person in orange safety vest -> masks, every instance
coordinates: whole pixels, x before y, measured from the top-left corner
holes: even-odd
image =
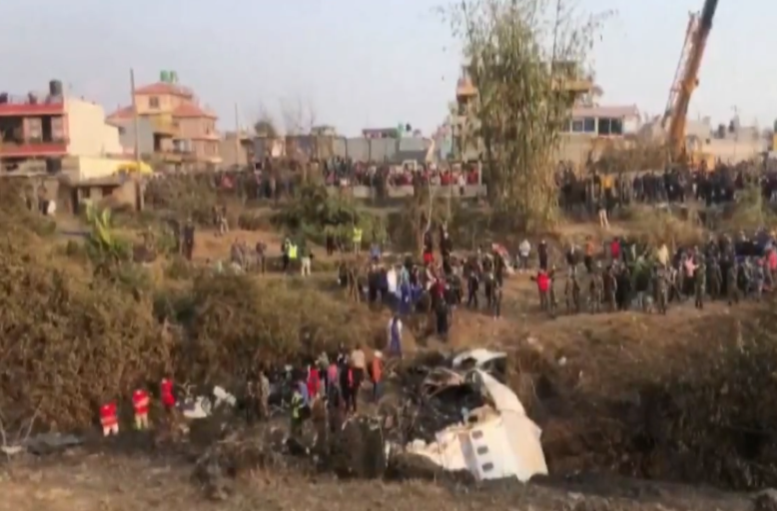
[[[133,394],[132,401],[134,410],[135,428],[138,430],[143,430],[148,428],[149,396],[143,389],[136,389]]]
[[[104,437],[111,435],[118,435],[119,429],[116,402],[109,402],[101,406],[99,410],[100,420],[103,430]]]

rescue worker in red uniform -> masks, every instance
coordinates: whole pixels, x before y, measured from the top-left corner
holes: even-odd
[[[111,435],[118,435],[119,429],[116,402],[108,402],[100,407],[99,414],[100,412],[100,420],[103,430],[104,437]]]
[[[132,400],[134,411],[135,428],[138,430],[143,430],[147,429],[149,425],[148,420],[149,405],[150,403],[148,393],[141,389],[136,389],[133,394]]]
[[[176,402],[175,397],[173,391],[173,384],[172,380],[166,378],[161,381],[160,388],[160,395],[161,401],[166,410],[170,410],[174,407]]]

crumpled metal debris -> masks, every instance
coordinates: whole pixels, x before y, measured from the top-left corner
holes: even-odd
[[[235,409],[237,402],[236,397],[220,386],[214,386],[212,393],[212,399],[207,396],[198,396],[194,398],[186,398],[181,404],[180,408],[185,418],[190,419],[203,419],[212,415],[215,410],[225,405]]]
[[[439,428],[430,440],[428,434],[407,444],[404,451],[426,458],[446,471],[458,471],[467,470],[477,481],[515,477],[524,482],[538,474],[547,474],[547,467],[540,442],[541,430],[526,415],[525,409],[513,391],[490,374],[476,367],[465,374],[450,369],[438,368],[433,369],[424,381],[421,390],[425,396],[419,409],[419,417],[435,412],[437,422],[444,420],[449,422],[446,426]],[[440,425],[426,424],[427,427]]]

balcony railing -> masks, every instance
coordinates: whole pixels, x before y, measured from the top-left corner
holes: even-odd
[[[26,115],[45,114],[49,113],[53,114],[62,113],[64,110],[64,100],[62,96],[56,95],[38,96],[33,94],[23,95],[11,95],[7,93],[0,93],[0,115]]]
[[[67,141],[62,140],[58,141],[44,141],[4,142],[0,143],[0,155],[7,157],[25,157],[48,156],[55,156],[67,154]]]

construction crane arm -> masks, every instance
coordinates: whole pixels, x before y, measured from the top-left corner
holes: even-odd
[[[670,97],[670,102],[668,116],[671,120],[668,131],[668,140],[672,162],[678,162],[687,158],[686,147],[686,124],[689,105],[694,91],[698,84],[698,76],[702,60],[719,0],[706,0],[700,16],[692,16],[689,24],[684,52],[684,64],[682,59],[678,71],[678,75]]]

